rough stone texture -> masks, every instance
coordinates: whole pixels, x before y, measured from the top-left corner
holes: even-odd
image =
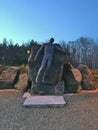
[[[94,81],[98,82],[98,75],[94,75]]]
[[[18,67],[9,67],[8,69],[3,71],[0,76],[0,89],[7,89],[10,88],[8,89],[14,88],[14,86],[17,80],[20,73],[20,71]]]
[[[0,64],[0,76],[2,72],[4,67],[2,67],[4,66]]]
[[[70,64],[65,64],[63,69],[63,73],[62,77],[64,81],[65,85],[65,91],[66,93],[69,92],[73,93],[80,92],[80,90],[83,88],[81,86],[82,76],[79,70],[75,68]]]
[[[1,74],[4,70],[5,70],[9,68],[8,66],[0,65],[0,76]]]
[[[60,95],[64,94],[65,90],[65,86],[64,81],[62,81],[58,83],[55,88],[55,95]]]
[[[40,93],[41,95],[41,93],[45,94],[52,93],[52,94],[56,92],[53,91],[55,90],[55,86],[61,81],[62,77],[63,66],[66,61],[67,63],[67,56],[66,58],[65,54],[59,53],[61,52],[55,52],[54,50],[53,60],[50,70],[47,77],[46,76],[45,81],[44,83],[36,84],[35,85],[35,80],[39,67],[40,67],[43,55],[43,53],[40,54],[40,58],[39,56],[36,63],[34,63],[34,58],[36,53],[40,46],[33,46],[32,49],[31,54],[28,61],[28,78],[32,83],[33,92],[34,91],[36,91],[36,93]],[[54,44],[55,48],[56,46],[60,47],[60,45],[58,44]]]
[[[40,56],[39,58],[38,56],[38,59],[35,65],[34,60],[34,56],[35,58],[36,53],[40,47],[39,43],[37,46],[36,44],[32,46],[34,47],[31,48],[31,53],[28,59],[27,72],[28,76],[28,80],[35,83],[35,79],[37,74],[37,72],[40,66],[43,55],[42,53]]]
[[[94,75],[94,79],[93,83],[96,88],[98,88],[98,75]]]
[[[91,71],[88,67],[87,65],[80,64],[77,68],[79,69],[82,75],[82,80],[81,84],[83,89],[87,90],[91,90],[96,89],[96,88],[93,83],[94,79],[94,77]]]
[[[20,73],[18,81],[15,85],[15,87],[14,85],[15,89],[22,90],[26,88],[27,84],[27,74],[25,73],[21,74]]]

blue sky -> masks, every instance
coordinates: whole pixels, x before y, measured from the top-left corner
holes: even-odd
[[[47,40],[51,37],[54,37],[56,42],[63,41],[61,40],[67,41],[65,42],[75,40],[82,36],[94,38],[95,40],[98,39],[98,0],[0,0],[0,42],[2,42],[2,40],[5,36],[8,40],[12,39],[14,43],[20,43],[26,42],[33,39],[35,41],[42,42]]]

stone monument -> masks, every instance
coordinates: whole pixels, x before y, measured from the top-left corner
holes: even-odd
[[[62,47],[58,44],[51,44],[55,41],[53,40],[55,39],[51,38],[48,43],[43,44],[42,46],[38,45],[35,45],[32,47],[31,54],[28,60],[28,81],[31,82],[32,82],[32,90],[34,94],[38,94],[47,95],[55,94],[55,89],[59,84],[59,83],[62,79],[63,65],[68,62],[68,57],[67,52],[64,51]],[[41,73],[43,74],[40,74]]]
[[[55,39],[51,38],[48,43],[43,44],[42,46],[38,45],[33,45],[31,52],[31,54],[28,60],[28,85],[32,85],[31,86],[31,93],[32,92],[34,93],[31,95],[27,93],[27,97],[23,104],[23,106],[28,107],[63,107],[66,103],[63,97],[64,96],[55,96],[55,92],[56,86],[58,86],[60,81],[62,80],[62,76],[63,66],[67,60],[67,54],[59,44],[51,44],[55,41],[53,40]],[[34,94],[38,94],[37,96]],[[26,93],[24,96],[25,97]],[[45,96],[42,96],[43,95]]]

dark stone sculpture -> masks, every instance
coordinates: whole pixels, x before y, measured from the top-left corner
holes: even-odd
[[[28,81],[32,82],[32,89],[34,93],[45,94],[54,94],[55,92],[55,88],[58,83],[62,80],[62,76],[63,66],[65,63],[66,61],[67,63],[68,58],[67,54],[63,51],[62,47],[58,44],[53,44],[53,48],[55,48],[53,52],[53,55],[51,65],[49,69],[46,77],[44,78],[44,82],[42,82],[43,80],[41,79],[39,83],[36,83],[36,77],[38,73],[38,71],[41,65],[44,54],[44,51],[41,51],[41,52],[38,57],[37,56],[36,63],[34,59],[40,47],[40,45],[34,46],[32,48],[31,54],[28,60],[28,68],[29,66],[28,73]],[[62,50],[62,52],[60,51],[57,50]],[[41,78],[42,78],[43,77],[39,77]]]
[[[35,62],[37,59],[37,58],[41,52],[44,52],[44,55],[42,60],[41,65],[38,71],[36,78],[36,83],[45,83],[46,78],[48,75],[52,62],[53,57],[53,53],[55,48],[52,43],[54,42],[54,40],[52,37],[49,42],[42,45],[40,49],[38,51],[34,59]]]

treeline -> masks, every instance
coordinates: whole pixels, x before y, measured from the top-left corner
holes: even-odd
[[[2,43],[0,43],[0,64],[7,65],[15,66],[18,65],[27,64],[28,58],[31,48],[33,44],[38,44],[38,43],[32,40],[30,42],[24,43],[21,45],[17,44],[19,43],[13,44],[13,42],[11,41],[9,42],[5,39],[7,38],[4,38]]]
[[[85,37],[81,37],[75,41],[70,41],[67,43],[66,44],[63,40],[61,43],[61,45],[65,48],[67,48],[70,53],[70,60],[74,66],[77,66],[82,63],[82,64],[86,64],[87,65],[92,69],[98,69],[98,44],[97,40],[96,43],[93,39]]]
[[[64,49],[67,49],[70,54],[70,62],[75,66],[79,65],[81,63],[88,65],[90,68],[94,69],[98,69],[98,42],[95,42],[93,39],[85,37],[81,37],[75,41],[71,41],[67,42],[63,41],[59,43]],[[2,42],[1,44],[0,42],[0,64],[7,65],[18,65],[27,64],[27,60],[32,46],[34,45],[38,45],[39,43],[35,42],[37,41],[32,40],[28,42],[24,43],[21,45],[17,44],[19,43],[13,44],[13,42],[12,41],[8,42],[5,37]]]

